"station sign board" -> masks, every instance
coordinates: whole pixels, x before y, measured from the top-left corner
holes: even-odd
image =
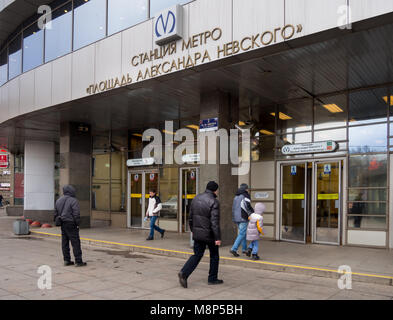
[[[200,132],[218,131],[218,118],[211,118],[209,119],[200,120]]]
[[[309,143],[301,144],[285,145],[281,150],[282,154],[287,155],[307,154],[318,153],[325,153],[334,152],[337,150],[338,146],[337,142],[331,141],[326,141],[324,142]]]
[[[153,158],[143,158],[139,159],[130,159],[127,161],[127,165],[128,167],[145,166],[153,165],[155,161],[155,159]]]
[[[197,154],[187,154],[182,156],[182,161],[185,163],[196,163],[200,162],[200,155],[199,153]]]

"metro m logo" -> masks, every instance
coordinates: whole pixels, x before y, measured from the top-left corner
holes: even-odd
[[[168,43],[182,38],[183,20],[183,7],[179,5],[176,5],[161,12],[157,14],[154,23],[154,37],[155,43],[159,45],[163,45]]]
[[[169,23],[171,23],[171,27],[169,32],[167,33],[171,33],[174,31],[176,24],[176,19],[175,15],[172,11],[168,11],[166,18],[166,20],[164,23],[164,19],[163,14],[160,14],[156,21],[155,26],[155,33],[157,37],[162,37],[165,33],[166,35],[167,31]]]

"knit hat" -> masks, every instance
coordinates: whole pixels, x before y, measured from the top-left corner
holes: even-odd
[[[206,189],[211,191],[213,192],[217,191],[219,186],[218,185],[216,182],[212,181],[210,181],[207,185]]]
[[[266,209],[266,207],[264,203],[258,202],[257,204],[256,202],[255,209],[255,213],[259,214],[263,214]]]

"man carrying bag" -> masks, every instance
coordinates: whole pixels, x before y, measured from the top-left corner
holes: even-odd
[[[87,266],[86,264],[82,259],[82,252],[79,234],[80,214],[80,210],[79,203],[75,196],[76,191],[74,187],[70,185],[63,186],[63,196],[56,201],[55,210],[55,215],[54,219],[57,226],[61,226],[62,236],[62,249],[64,260],[64,265],[66,266],[75,265],[71,260],[69,242],[71,242],[75,259],[75,263],[77,267]]]

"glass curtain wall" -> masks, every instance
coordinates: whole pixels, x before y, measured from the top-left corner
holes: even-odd
[[[6,82],[7,82],[8,74],[8,70],[7,51],[7,47],[0,52],[0,86]]]

